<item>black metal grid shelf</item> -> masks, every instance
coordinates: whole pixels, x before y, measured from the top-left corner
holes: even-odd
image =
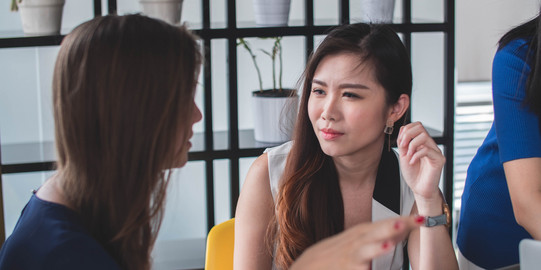
[[[204,132],[194,135],[192,151],[188,154],[190,160],[205,161],[207,220],[208,231],[214,224],[214,170],[213,161],[219,159],[230,159],[230,213],[234,216],[239,190],[239,158],[255,157],[261,154],[268,145],[258,145],[253,139],[253,131],[238,130],[237,69],[237,52],[236,43],[238,37],[302,36],[306,38],[305,46],[306,60],[314,47],[314,36],[323,35],[339,24],[350,23],[349,8],[349,0],[339,0],[338,24],[314,25],[314,0],[304,0],[305,18],[301,25],[295,23],[288,27],[241,27],[236,20],[236,0],[227,0],[227,10],[226,21],[223,28],[212,28],[210,17],[210,0],[202,0],[202,25],[191,29],[202,38],[205,58],[203,65],[204,106]],[[444,116],[443,131],[430,130],[437,143],[444,146],[447,161],[444,171],[444,193],[447,200],[452,201],[453,183],[453,154],[454,108],[455,4],[455,0],[444,0],[444,23],[411,23],[411,0],[403,0],[403,6],[401,22],[390,25],[400,33],[407,49],[411,51],[411,33],[426,32],[435,32],[444,33]],[[2,174],[12,173],[46,171],[51,170],[54,165],[54,149],[52,141],[25,145],[0,145],[0,152],[4,160],[0,162],[0,184]],[[210,44],[213,39],[227,39],[226,53],[228,57],[227,70],[229,132],[213,132],[211,62],[212,51]],[[5,33],[0,33],[0,48],[9,48],[43,46],[56,46],[60,44],[65,35],[25,37],[22,33],[11,36]],[[4,240],[3,203],[4,199],[0,198],[0,243]],[[30,154],[17,161],[9,152],[18,151],[26,147]],[[107,0],[107,14],[115,14],[117,9],[117,0]],[[94,15],[99,16],[102,12],[101,0],[92,0],[94,4]],[[31,157],[39,152],[38,158]],[[2,191],[0,186],[0,196]]]
[[[337,25],[320,25],[316,26],[301,26],[279,27],[264,27],[242,28],[190,29],[203,39],[226,39],[246,37],[265,37],[284,36],[323,35]],[[66,35],[38,36],[25,36],[20,33],[16,33],[12,36],[8,33],[0,33],[0,48],[36,47],[37,46],[58,46]],[[441,23],[433,23],[413,24],[410,23],[406,24],[392,24],[391,27],[396,31],[400,33],[425,32],[448,32],[449,28],[447,24]]]

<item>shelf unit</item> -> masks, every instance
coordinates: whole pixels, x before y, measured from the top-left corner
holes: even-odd
[[[268,146],[255,142],[252,130],[239,130],[237,88],[237,38],[244,37],[300,36],[305,37],[305,46],[306,60],[314,47],[314,36],[322,35],[338,25],[314,25],[314,0],[304,0],[305,14],[305,21],[303,26],[277,27],[255,27],[241,28],[237,26],[236,0],[227,0],[226,6],[227,12],[225,28],[212,28],[210,17],[210,0],[202,0],[202,20],[200,29],[192,29],[201,37],[204,48],[205,61],[203,66],[204,110],[204,132],[194,135],[194,145],[189,154],[189,161],[204,161],[206,178],[207,229],[213,228],[215,219],[214,198],[214,172],[213,161],[219,159],[228,159],[230,163],[230,214],[234,214],[239,193],[239,159],[247,157],[257,157]],[[402,0],[402,22],[391,25],[400,34],[406,47],[411,52],[412,33],[435,32],[444,34],[443,66],[444,86],[443,131],[429,131],[438,144],[444,147],[447,161],[444,171],[444,194],[447,201],[452,201],[453,193],[454,88],[455,30],[455,0],[443,0],[444,12],[444,20],[440,23],[412,23],[412,0]],[[0,180],[3,174],[54,170],[54,147],[52,142],[0,146]],[[211,59],[212,54],[211,43],[215,39],[227,39],[227,74],[229,132],[217,132],[213,130]],[[0,49],[7,48],[59,45],[65,35],[25,37],[20,36],[10,37],[0,36]],[[350,0],[339,0],[339,24],[350,23]],[[0,184],[0,238],[0,244],[5,240],[2,187]],[[115,14],[117,9],[117,0],[107,0],[107,14]],[[101,0],[94,0],[94,17],[102,14]]]

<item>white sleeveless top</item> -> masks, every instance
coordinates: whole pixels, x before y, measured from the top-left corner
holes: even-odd
[[[283,173],[288,155],[292,145],[292,141],[291,141],[275,147],[266,149],[265,151],[268,157],[268,162],[271,192],[275,203],[279,187],[279,181]],[[401,269],[403,264],[403,248],[406,243],[404,241],[396,245],[394,251],[377,258],[372,263],[372,269],[376,270]],[[402,177],[401,173],[398,172],[400,180],[399,192],[400,194],[399,207],[400,215],[405,216],[409,216],[411,212],[414,201],[413,193]],[[397,213],[376,200],[377,199],[372,198],[372,222],[389,218],[400,217]],[[276,269],[274,264],[272,269]],[[393,151],[396,156],[399,155]]]

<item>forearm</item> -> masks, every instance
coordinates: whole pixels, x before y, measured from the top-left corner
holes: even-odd
[[[419,254],[418,267],[413,266],[413,269],[458,269],[458,267],[448,230],[447,230],[446,226],[440,225],[433,227],[421,227],[419,230],[419,245]]]
[[[414,231],[410,237],[409,249],[410,251],[411,263],[414,269],[458,269],[458,265],[456,259],[448,229],[445,225],[436,225],[438,226],[429,227],[421,226],[418,230]],[[435,217],[443,214],[443,200],[440,196],[439,198],[430,203],[418,203],[417,208],[418,214],[425,217]]]

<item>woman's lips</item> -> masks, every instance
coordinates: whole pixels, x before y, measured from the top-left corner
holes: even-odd
[[[322,137],[326,140],[332,140],[337,138],[343,135],[344,133],[339,132],[332,129],[321,129]]]

